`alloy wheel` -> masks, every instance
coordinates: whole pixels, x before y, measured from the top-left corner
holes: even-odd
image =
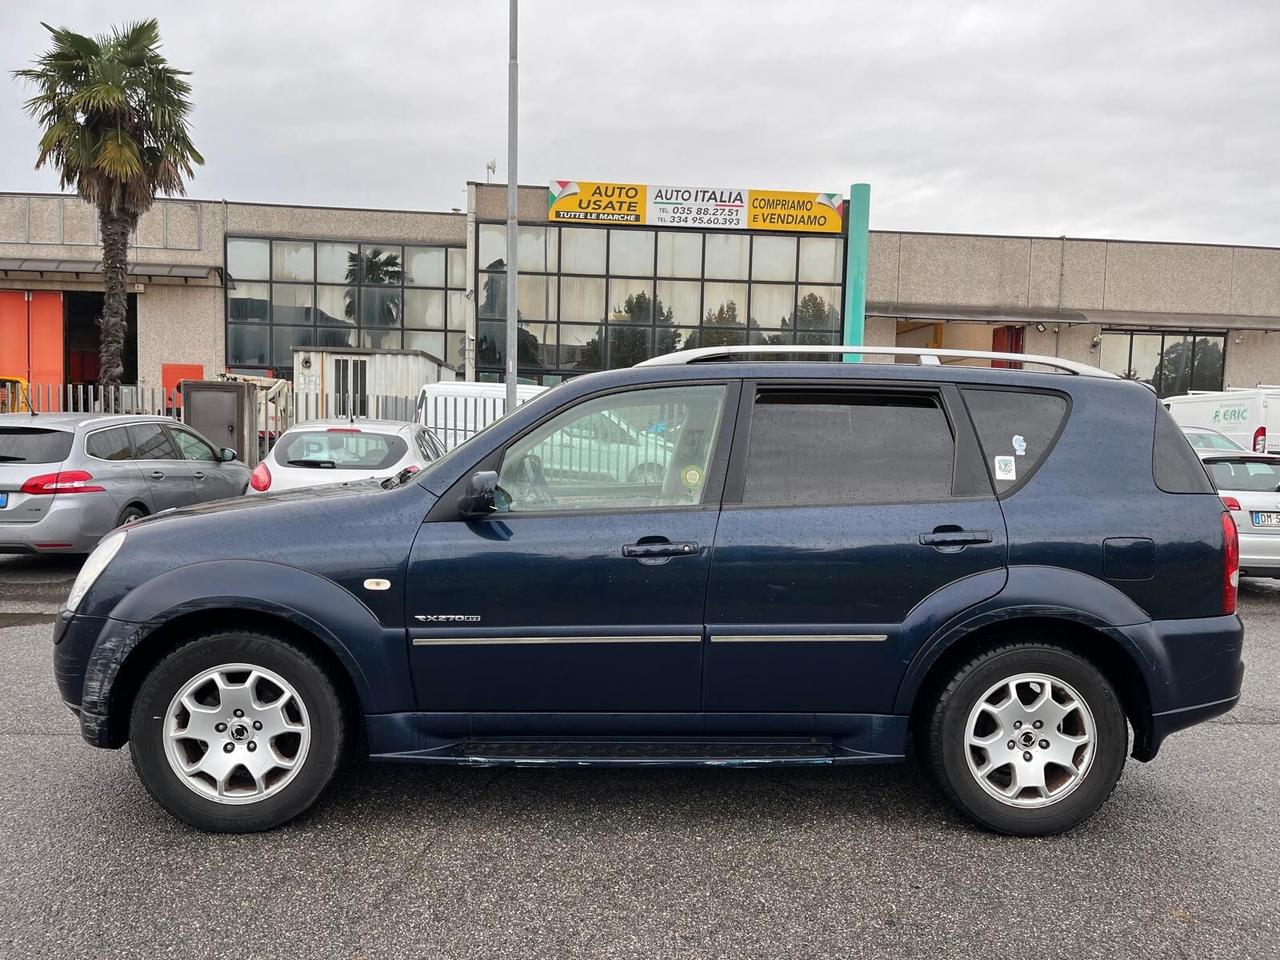
[[[1084,781],[1096,753],[1097,728],[1088,704],[1071,685],[1056,677],[1042,673],[1023,673],[999,681],[977,700],[966,722],[964,747],[969,770],[984,791],[1002,803],[1019,808],[1044,807],[1062,800]]]
[[[305,704],[293,686],[280,675],[268,669],[242,662],[205,669],[183,685],[171,700],[164,721],[164,752],[173,771],[186,786],[206,798],[225,804],[255,803],[280,792],[296,775],[304,763],[310,745],[311,726]]]

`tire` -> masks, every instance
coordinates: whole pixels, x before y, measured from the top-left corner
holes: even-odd
[[[130,749],[135,768],[151,796],[175,817],[202,830],[223,833],[244,833],[274,829],[306,811],[331,781],[343,756],[349,733],[337,690],[323,668],[309,655],[285,641],[265,633],[236,629],[212,631],[194,638],[162,659],[142,681],[130,718]],[[201,709],[196,713],[186,709],[181,698]],[[181,736],[184,730],[201,736]]]
[[[123,509],[116,522],[116,528],[129,524],[148,515],[146,509],[136,504],[130,504]]]
[[[982,827],[1001,833],[1024,836],[1050,835],[1072,829],[1090,817],[1113,792],[1128,754],[1128,730],[1122,706],[1111,684],[1089,661],[1054,644],[1007,644],[982,653],[960,667],[942,689],[924,731],[923,756],[945,795],[963,814]]]

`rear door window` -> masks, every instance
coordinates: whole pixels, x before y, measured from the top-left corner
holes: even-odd
[[[58,463],[66,459],[72,448],[74,433],[64,430],[22,426],[2,426],[0,430],[0,463]]]
[[[86,451],[88,455],[99,459],[111,461],[126,461],[132,459],[132,449],[128,433],[125,427],[115,427],[109,429],[97,431],[89,435],[86,441]]]
[[[158,423],[129,424],[128,428],[138,460],[182,460],[181,454],[167,431]]]
[[[998,494],[1005,493],[1029,479],[1042,463],[1056,442],[1068,413],[1068,401],[1062,394],[1012,389],[962,388],[961,392],[971,416]]]
[[[955,443],[949,422],[937,395],[832,389],[786,389],[763,389],[757,394],[751,416],[742,502],[749,504],[798,504],[927,501],[951,496]]]

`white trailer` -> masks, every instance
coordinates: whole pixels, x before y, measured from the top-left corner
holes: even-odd
[[[1207,427],[1226,435],[1245,449],[1260,453],[1280,453],[1280,386],[1260,385],[1255,388],[1230,388],[1220,391],[1193,391],[1185,395],[1167,398],[1164,403],[1180,426]]]
[[[348,348],[320,348],[298,347],[293,350],[294,387],[297,419],[341,417],[349,415],[408,420],[413,418],[415,400],[422,385],[455,381],[458,373],[442,360],[422,351]]]

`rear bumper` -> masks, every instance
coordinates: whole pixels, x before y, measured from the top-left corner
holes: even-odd
[[[1244,676],[1243,649],[1243,625],[1237,615],[1186,620],[1154,621],[1134,630],[1150,631],[1143,646],[1156,661],[1150,665],[1154,683],[1149,684],[1150,716],[1145,730],[1139,730],[1133,755],[1142,761],[1153,758],[1168,735],[1229,711],[1238,701]]]
[[[45,553],[88,553],[113,526],[117,517],[117,506],[105,492],[53,497],[46,514],[38,521],[21,523],[5,522],[4,512],[0,510],[0,553],[8,554]]]
[[[1239,535],[1240,547],[1240,568],[1242,576],[1280,577],[1280,533],[1256,534],[1243,531]]]

